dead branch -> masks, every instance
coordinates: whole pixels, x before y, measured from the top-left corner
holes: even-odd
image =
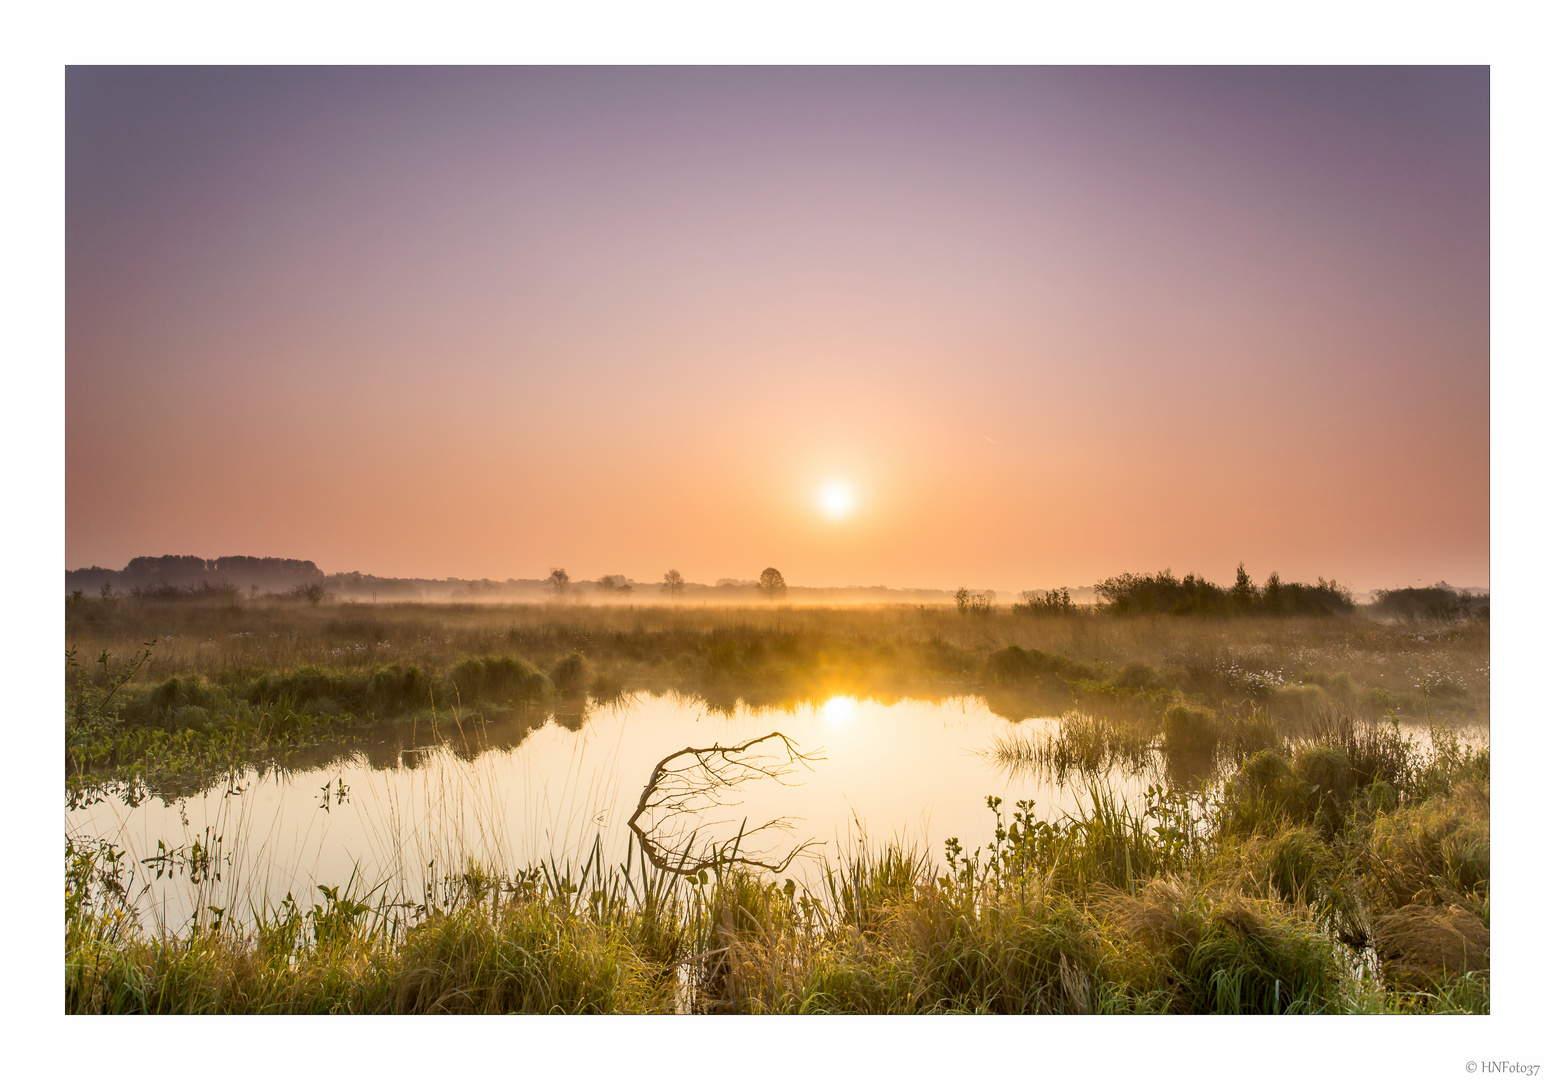
[[[733,746],[687,747],[667,755],[655,765],[628,824],[649,861],[661,871],[688,877],[718,866],[740,865],[780,873],[815,841],[804,841],[778,862],[740,853],[747,840],[766,831],[786,831],[792,826],[788,819],[778,818],[749,829],[743,821],[734,840],[712,845],[699,858],[691,855],[697,829],[722,822],[705,822],[707,811],[728,805],[720,796],[751,780],[770,779],[780,782],[799,765],[808,768],[818,755],[802,753],[785,734],[776,731]],[[665,821],[678,818],[697,822],[682,848],[669,845],[649,834],[659,832]],[[752,747],[772,742],[775,754],[748,754]],[[641,822],[646,814],[652,820],[647,828]]]

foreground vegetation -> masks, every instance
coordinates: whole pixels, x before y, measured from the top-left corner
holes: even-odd
[[[863,842],[809,888],[727,862],[691,877],[654,868],[640,850],[613,868],[599,859],[518,869],[464,863],[409,898],[343,882],[268,910],[228,911],[206,903],[189,926],[151,930],[140,906],[148,873],[183,873],[198,896],[212,854],[198,846],[135,863],[111,843],[78,837],[66,841],[66,1009],[84,1012],[491,1011],[872,1012],[1481,1012],[1489,1009],[1489,752],[1458,733],[1488,723],[1488,623],[1460,607],[1382,621],[1363,612],[1295,617],[1251,611],[1223,618],[1096,614],[1057,600],[1014,608],[726,608],[323,604],[105,596],[67,608],[66,766],[69,801],[193,794],[225,772],[257,766],[306,767],[358,751],[351,739],[371,733],[370,763],[395,765],[395,740],[448,739],[448,717],[482,728],[479,748],[516,745],[544,722],[579,726],[590,704],[627,692],[680,693],[712,709],[818,703],[838,694],[889,700],[980,694],[999,716],[1061,716],[1042,730],[1017,725],[988,752],[996,761],[1090,789],[1084,812],[1053,822],[989,800],[998,823],[993,844],[969,851],[952,839],[941,854]],[[1113,796],[1097,779],[1116,769],[1160,775],[1144,805]],[[1402,724],[1436,724],[1429,742],[1411,741]]]
[[[137,873],[111,845],[69,843],[66,850],[66,1007],[71,1012],[992,1012],[1141,1013],[1482,1012],[1488,1010],[1489,910],[1488,750],[1472,750],[1443,732],[1427,753],[1389,728],[1340,725],[1315,738],[1248,755],[1220,786],[1193,792],[1154,788],[1147,806],[1134,808],[1093,787],[1087,811],[1056,822],[1037,821],[1024,803],[1007,820],[997,799],[988,801],[1000,824],[990,845],[968,852],[951,839],[942,862],[903,847],[864,845],[827,871],[820,893],[723,865],[690,878],[654,870],[640,853],[611,868],[595,856],[578,869],[552,864],[503,875],[473,864],[429,884],[415,902],[325,887],[316,903],[291,899],[240,928],[212,907],[181,933],[148,934],[134,907]]]

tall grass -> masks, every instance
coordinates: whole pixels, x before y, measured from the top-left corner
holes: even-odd
[[[1450,790],[1431,794],[1432,779],[1405,789],[1395,810],[1376,810],[1357,786],[1327,774],[1344,751],[1312,743],[1286,758],[1270,751],[1249,758],[1216,797],[1153,788],[1142,807],[1094,785],[1084,806],[1054,821],[1036,820],[1031,804],[988,803],[996,825],[991,843],[970,851],[950,839],[942,862],[901,843],[871,845],[861,838],[824,871],[818,891],[725,863],[690,877],[656,868],[633,846],[620,864],[606,866],[598,840],[579,864],[551,861],[516,872],[500,872],[471,858],[408,898],[355,882],[282,903],[242,923],[211,906],[180,931],[149,932],[136,912],[135,869],[109,845],[70,843],[66,852],[66,1007],[71,1012],[1224,1012],[1483,1011],[1488,1008],[1488,801],[1478,761],[1448,747],[1427,751],[1421,776],[1450,775]],[[1330,796],[1344,803],[1336,827],[1326,825]]]
[[[350,732],[399,718],[511,716],[516,740],[549,715],[572,716],[583,693],[677,689],[713,708],[823,700],[838,693],[895,697],[981,691],[1004,716],[1058,718],[1012,731],[992,752],[1009,763],[1088,783],[1115,769],[1162,772],[1141,806],[1094,784],[1081,810],[1049,822],[993,801],[994,842],[968,852],[953,840],[941,860],[902,844],[861,845],[823,870],[816,890],[726,865],[693,879],[653,868],[638,851],[607,867],[597,846],[577,863],[500,868],[500,837],[451,835],[435,865],[459,868],[430,881],[417,866],[387,883],[352,882],[244,914],[213,898],[187,927],[147,929],[133,867],[113,847],[73,840],[66,847],[66,1004],[69,1011],[326,1011],[1151,1012],[1482,1011],[1488,1008],[1489,870],[1488,751],[1441,725],[1426,745],[1405,735],[1400,720],[1483,720],[1488,714],[1488,631],[1477,624],[1390,626],[1358,618],[1198,620],[960,616],[936,609],[677,609],[142,603],[67,613],[67,638],[80,655],[103,657],[67,675],[67,769],[83,794],[106,780],[193,786],[242,763],[293,761]],[[494,730],[486,727],[454,749],[473,758]]]
[[[128,657],[155,639],[154,658],[137,677],[137,685],[197,676],[224,687],[245,686],[261,676],[307,669],[356,673],[397,666],[440,680],[472,657],[514,657],[547,672],[576,652],[596,673],[632,688],[667,688],[758,704],[815,700],[838,694],[938,697],[974,689],[1011,694],[1047,689],[1064,701],[1077,695],[1113,708],[1141,696],[1157,711],[1167,703],[1151,695],[1178,693],[1221,713],[1247,698],[1267,705],[1283,687],[1310,687],[1324,701],[1413,719],[1488,717],[1488,624],[1391,625],[1364,618],[1248,618],[1226,621],[1081,616],[1038,620],[1002,610],[974,620],[949,609],[908,605],[840,608],[615,606],[372,604],[295,605],[257,599],[233,605],[123,601],[103,608],[96,600],[66,612],[66,642],[84,656]]]

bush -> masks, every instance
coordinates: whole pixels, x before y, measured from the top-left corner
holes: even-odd
[[[1489,610],[1489,598],[1464,591],[1455,590],[1443,583],[1427,588],[1407,588],[1379,591],[1371,608],[1379,614],[1409,622],[1421,621],[1453,621],[1473,616]]]
[[[1020,592],[1022,602],[1012,605],[1015,613],[1042,616],[1071,616],[1077,614],[1079,610],[1071,598],[1067,587],[1059,589],[1052,589],[1045,592],[1031,591]]]
[[[985,615],[990,613],[995,595],[992,591],[982,592],[974,592],[962,587],[955,594],[955,601],[958,611],[963,614],[978,614]]]
[[[1148,614],[1193,615],[1265,614],[1278,616],[1331,615],[1353,612],[1355,605],[1350,593],[1335,582],[1319,578],[1317,585],[1284,582],[1273,572],[1262,589],[1252,585],[1243,568],[1239,566],[1236,585],[1228,590],[1191,573],[1179,580],[1167,569],[1154,575],[1124,574],[1098,581],[1095,592],[1106,614]]]

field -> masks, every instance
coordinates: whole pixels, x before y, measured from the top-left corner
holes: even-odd
[[[884,702],[978,696],[1011,727],[993,753],[1086,792],[1081,810],[1054,821],[990,800],[994,841],[969,851],[949,842],[943,852],[865,840],[812,889],[729,861],[692,875],[656,867],[639,847],[622,862],[553,860],[534,866],[465,865],[427,880],[418,896],[386,896],[350,880],[241,919],[216,910],[180,929],[149,932],[134,905],[148,867],[92,836],[66,838],[67,1008],[71,1011],[1481,1012],[1489,1009],[1489,623],[1481,618],[1384,619],[1369,611],[1323,616],[1098,614],[916,607],[481,605],[358,604],[226,597],[146,601],[110,596],[67,603],[66,796],[72,806],[100,797],[178,800],[244,768],[295,769],[354,754],[353,739],[455,717],[459,730],[490,730],[477,752],[516,745],[541,725],[577,726],[590,708],[631,694],[676,695],[713,711],[820,704],[841,695]],[[1114,794],[1107,777],[1154,763],[1161,779],[1141,801]],[[199,876],[203,864],[189,853],[154,869]],[[1063,717],[1039,736],[1021,720]]]

